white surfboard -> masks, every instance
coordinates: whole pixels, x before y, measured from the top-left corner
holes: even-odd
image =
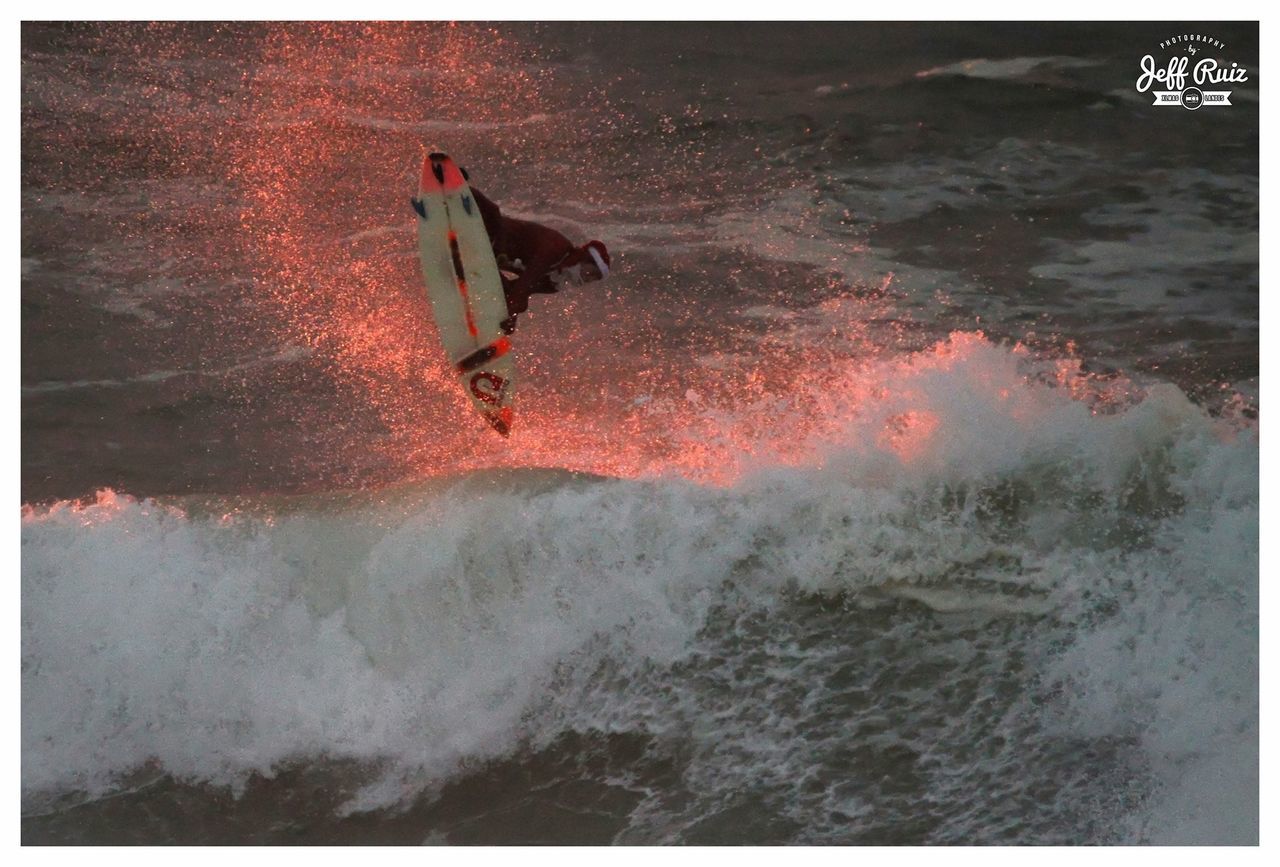
[[[432,153],[424,159],[417,197],[412,202],[418,217],[419,250],[424,279],[443,347],[463,389],[482,416],[503,436],[509,436],[513,420],[514,383],[516,368],[509,337],[502,333],[500,324],[508,315],[501,279],[484,222],[461,170],[446,154]]]

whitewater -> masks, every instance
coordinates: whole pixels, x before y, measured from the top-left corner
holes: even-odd
[[[884,808],[909,813],[928,803],[931,840],[1001,840],[990,814],[1015,807],[1021,823],[1066,840],[1062,816],[1104,805],[1119,818],[1089,815],[1101,840],[1157,842],[1232,838],[1256,826],[1257,667],[1240,664],[1257,640],[1257,428],[1207,416],[1172,386],[1156,384],[1126,406],[1101,411],[1062,383],[1028,371],[1024,352],[957,334],[927,353],[848,371],[847,395],[875,391],[803,466],[764,466],[723,487],[670,478],[621,479],[542,469],[481,472],[361,493],[267,499],[139,499],[102,490],[93,500],[23,510],[23,787],[29,809],[64,790],[103,795],[149,764],[185,781],[236,788],[287,763],[353,760],[339,814],[402,805],[476,763],[549,748],[569,731],[643,736],[650,751],[685,753],[688,794],[699,804],[745,789],[804,828],[803,841],[856,839],[885,823]],[[695,811],[624,777],[613,784],[639,793],[620,840],[676,839]],[[904,763],[912,772],[881,799],[849,782]],[[887,436],[908,414],[931,422]]]

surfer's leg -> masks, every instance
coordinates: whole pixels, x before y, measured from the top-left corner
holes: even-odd
[[[508,280],[505,276],[502,278],[505,297],[509,314],[515,315],[524,312],[528,309],[528,294],[515,289],[516,280]]]
[[[509,316],[500,322],[500,328],[503,333],[509,335],[515,331],[517,315],[527,309],[528,301],[527,296],[521,297],[511,292],[516,280],[501,274]]]

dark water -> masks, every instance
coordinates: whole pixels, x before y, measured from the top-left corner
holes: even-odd
[[[1257,841],[1258,26],[1250,24],[250,25],[24,25],[22,152],[23,842],[763,843],[1244,843]],[[603,286],[536,298],[516,335],[520,399],[513,438],[501,441],[470,415],[444,369],[417,271],[410,194],[423,146],[448,149],[507,211],[610,244],[616,275]],[[1134,87],[1140,57],[1178,32],[1213,34],[1250,74],[1226,107],[1153,107]]]

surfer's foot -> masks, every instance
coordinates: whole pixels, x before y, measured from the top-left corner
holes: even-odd
[[[500,322],[500,328],[502,332],[507,335],[512,335],[516,327],[517,316],[513,314]]]

